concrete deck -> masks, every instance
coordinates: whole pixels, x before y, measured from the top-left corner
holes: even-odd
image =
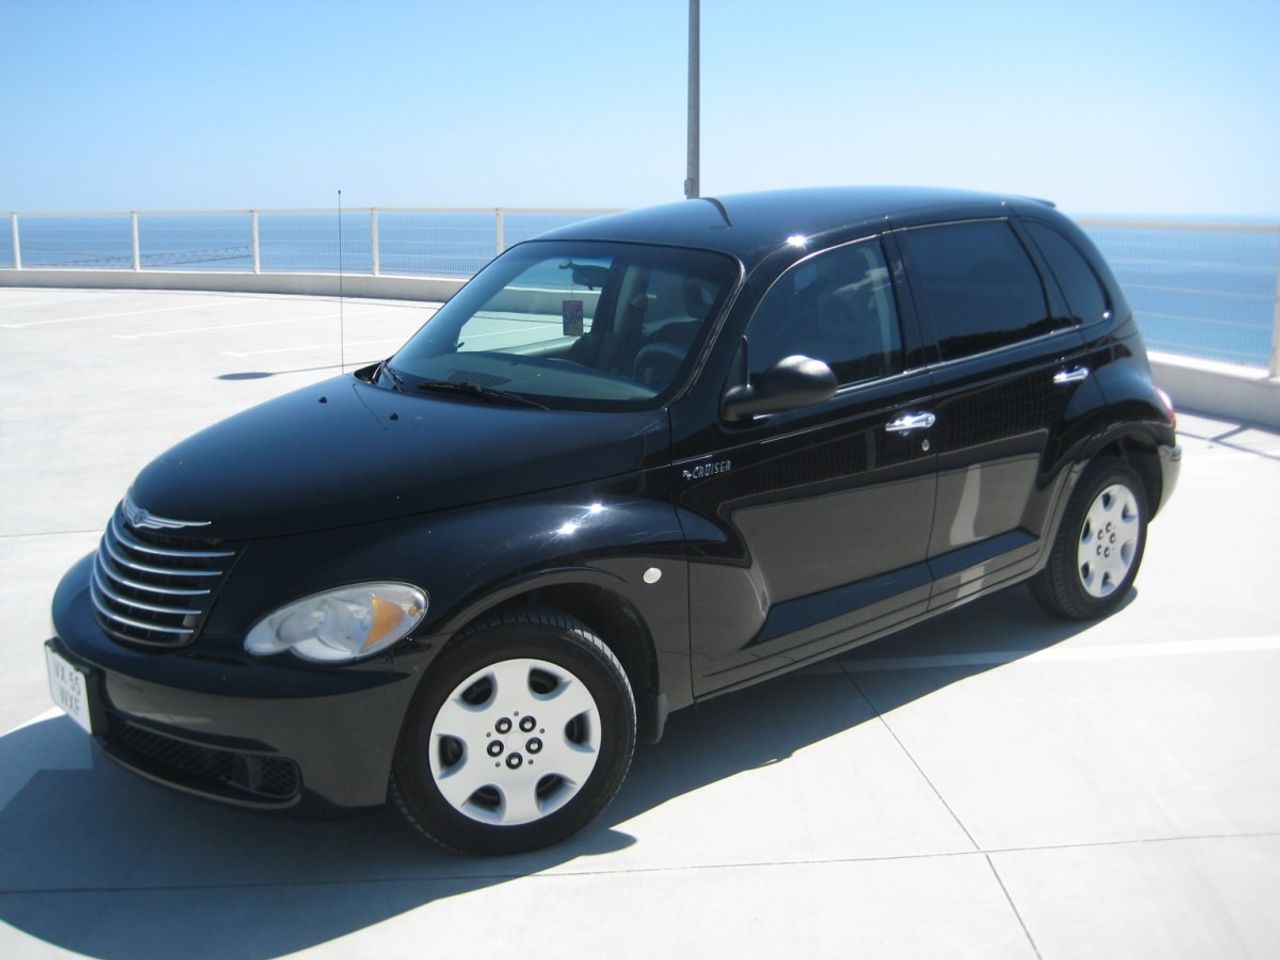
[[[217,418],[336,372],[339,310],[334,300],[261,295],[0,289],[0,608],[7,612],[0,709],[0,957],[87,956],[107,958],[486,955],[530,957],[632,956],[1089,958],[1278,957],[1280,949],[1280,613],[1280,434],[1183,414],[1184,472],[1176,498],[1155,523],[1133,600],[1107,621],[1084,625],[1051,620],[1018,588],[842,658],[675,716],[662,745],[641,748],[621,794],[594,826],[560,848],[509,860],[455,858],[418,839],[391,811],[341,823],[297,823],[221,808],[139,781],[99,756],[72,721],[49,709],[42,652],[52,589],[65,567],[94,548],[105,519],[137,470],[164,447]],[[344,306],[347,365],[387,354],[428,316],[422,303],[350,301]]]

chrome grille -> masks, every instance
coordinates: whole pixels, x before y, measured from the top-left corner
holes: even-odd
[[[105,531],[94,564],[89,588],[99,626],[113,638],[128,643],[162,647],[180,647],[193,641],[202,625],[223,576],[229,571],[237,553],[225,544],[174,537],[131,527],[118,508]]]

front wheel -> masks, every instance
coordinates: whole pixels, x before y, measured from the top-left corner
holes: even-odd
[[[1122,602],[1136,577],[1145,549],[1148,510],[1144,485],[1135,471],[1123,461],[1108,458],[1094,462],[1083,474],[1070,500],[1046,567],[1030,582],[1034,597],[1050,611],[1067,618],[1090,619],[1108,614]]]
[[[410,823],[440,844],[470,853],[493,854],[514,853],[553,844],[577,831],[597,816],[617,791],[629,767],[635,743],[636,721],[634,698],[624,670],[612,651],[580,622],[551,611],[525,610],[493,615],[468,630],[433,663],[407,714],[394,762],[390,794]]]

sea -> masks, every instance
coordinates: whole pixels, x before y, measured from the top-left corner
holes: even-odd
[[[1266,367],[1270,355],[1280,267],[1280,226],[1274,224],[1169,222],[1132,225],[1089,218],[1083,226],[1109,262],[1132,305],[1149,349],[1251,367]],[[498,252],[498,218],[494,211],[378,211],[378,255],[380,272],[387,275],[468,277],[481,268]],[[372,225],[369,209],[343,211],[261,212],[258,224],[261,271],[268,272],[371,273],[373,260]],[[140,262],[143,269],[252,271],[252,222],[248,212],[206,213],[139,213],[138,220]],[[130,269],[133,263],[132,225],[128,214],[72,215],[18,215],[22,265],[29,268]],[[501,218],[504,247],[584,218],[583,211],[505,211]],[[12,230],[0,229],[0,268],[14,266]]]

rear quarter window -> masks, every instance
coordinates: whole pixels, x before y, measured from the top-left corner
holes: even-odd
[[[1047,225],[1032,221],[1025,221],[1024,226],[1049,266],[1062,290],[1074,319],[1081,324],[1090,324],[1104,318],[1110,308],[1109,300],[1098,278],[1083,256],[1070,240]]]
[[[913,298],[926,323],[932,327],[943,361],[975,354],[1052,332],[1055,326],[1048,309],[1041,279],[1018,237],[1005,221],[977,221],[908,229],[897,235],[905,259]]]

